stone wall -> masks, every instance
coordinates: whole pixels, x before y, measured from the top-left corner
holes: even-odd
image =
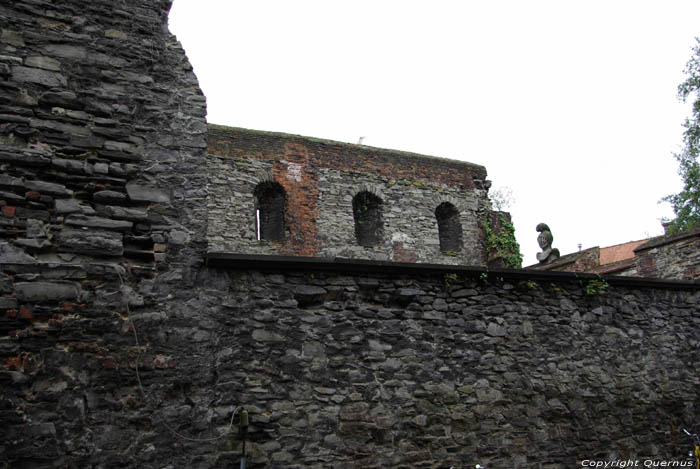
[[[182,47],[166,29],[170,0],[72,0],[68,1],[14,0],[0,3],[0,243],[0,462],[10,467],[90,467],[115,467],[111,449],[133,435],[119,430],[125,425],[136,431],[138,423],[125,424],[121,376],[141,348],[123,334],[130,328],[129,308],[143,307],[153,315],[153,304],[168,310],[174,291],[185,291],[197,268],[203,264],[206,247],[206,104]]]
[[[600,267],[600,253],[601,249],[598,247],[594,247],[579,252],[563,255],[553,262],[548,264],[544,264],[540,263],[531,265],[524,268],[530,269],[546,271],[586,272],[591,272]]]
[[[237,465],[240,447],[235,410],[244,407],[250,412],[250,467],[462,467],[479,463],[493,467],[569,467],[581,458],[641,456],[670,459],[688,451],[676,428],[698,422],[697,364],[700,347],[697,284],[610,279],[608,291],[586,296],[587,276],[579,274],[475,270],[373,261],[326,261],[206,254],[213,231],[207,229],[207,162],[215,169],[240,163],[239,177],[256,183],[269,176],[283,186],[295,211],[289,246],[269,252],[331,256],[324,232],[350,239],[337,220],[322,221],[320,194],[347,205],[347,195],[331,193],[334,178],[351,181],[353,171],[316,164],[308,172],[301,164],[309,154],[338,154],[370,172],[371,163],[393,167],[390,180],[363,180],[363,189],[383,195],[387,207],[436,204],[443,195],[479,217],[485,208],[486,175],[480,167],[377,150],[322,142],[280,140],[285,157],[249,157],[217,150],[227,139],[210,141],[213,157],[206,157],[205,102],[184,52],[165,26],[170,1],[16,0],[0,4],[0,253],[0,463],[12,468],[211,468]],[[426,260],[434,247],[399,238],[397,244],[367,251],[387,259]],[[250,137],[246,152],[265,156],[270,142]],[[384,230],[410,235],[408,228],[386,216]],[[475,243],[476,224],[472,218],[463,226],[465,243]],[[212,217],[236,215],[213,198]],[[227,171],[211,173],[212,190],[226,184]],[[411,211],[417,226],[427,231],[429,215]],[[482,263],[468,248],[459,262]],[[242,224],[242,240],[251,228]]]
[[[647,277],[687,280],[692,280],[700,278],[700,230],[671,236],[666,236],[654,239],[635,249],[636,267],[636,275]]]
[[[688,292],[636,286],[629,281],[609,279],[609,288],[603,293],[586,295],[587,278],[567,274],[536,279],[522,274],[463,271],[422,272],[399,267],[387,274],[376,273],[380,266],[354,274],[322,273],[320,269],[279,273],[284,268],[269,266],[278,273],[215,271],[217,290],[226,294],[211,303],[222,305],[209,310],[217,330],[211,369],[217,383],[227,383],[212,396],[237,396],[229,405],[244,405],[251,413],[251,453],[254,462],[279,467],[468,467],[478,463],[491,467],[574,467],[581,459],[683,458],[687,447],[677,433],[680,425],[695,425],[698,415],[697,374],[687,365],[700,359],[697,310],[700,297],[695,286]],[[358,266],[345,265],[335,270],[347,272]]]
[[[481,265],[487,262],[481,223],[488,210],[486,173],[483,167],[458,161],[284,134],[211,126],[209,132],[210,201],[209,218],[209,252],[232,252],[254,254],[273,254],[455,264]],[[287,236],[283,242],[258,241],[256,235],[255,199],[253,193],[256,186],[264,181],[274,181],[283,186],[287,195]],[[357,241],[353,213],[353,197],[364,190],[380,198],[383,224],[379,243],[364,247]],[[458,210],[461,235],[461,248],[453,251],[440,248],[436,208],[446,201]]]
[[[700,296],[696,285],[609,278],[606,291],[586,295],[588,282],[597,278],[583,274],[424,269],[416,264],[368,264],[277,261],[267,257],[212,257],[188,290],[168,288],[173,301],[162,304],[115,304],[89,307],[90,319],[48,323],[40,335],[15,337],[23,353],[6,359],[3,389],[6,422],[3,456],[18,467],[223,467],[237,464],[242,444],[233,413],[243,407],[251,414],[248,439],[249,467],[468,467],[478,463],[491,467],[537,468],[574,467],[583,459],[649,458],[657,461],[681,458],[688,452],[678,428],[692,427],[699,418],[697,376],[691,365],[700,359],[698,304]],[[128,322],[114,321],[104,309],[130,315]],[[66,304],[54,297],[41,305]]]

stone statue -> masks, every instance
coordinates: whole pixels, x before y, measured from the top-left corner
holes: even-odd
[[[547,264],[553,262],[559,258],[560,254],[558,249],[552,248],[553,236],[547,224],[541,223],[537,225],[536,229],[539,233],[537,240],[542,252],[536,254],[537,260],[542,264]]]

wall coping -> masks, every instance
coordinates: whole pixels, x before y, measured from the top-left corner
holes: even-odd
[[[228,126],[208,123],[208,135],[213,136],[218,133],[224,135],[233,136],[237,134],[243,134],[251,136],[259,136],[286,141],[301,142],[314,145],[325,146],[334,146],[370,153],[379,154],[394,158],[404,157],[414,159],[426,161],[438,161],[444,164],[473,168],[486,173],[486,169],[483,165],[453,158],[429,155],[406,151],[338,141],[333,140],[274,131],[269,131]],[[230,155],[224,155],[216,153],[212,153],[210,147],[208,155],[226,158],[234,158]]]
[[[240,254],[220,251],[206,253],[206,264],[211,267],[225,268],[237,270],[286,271],[319,271],[343,273],[351,273],[440,274],[459,273],[468,277],[481,278],[484,273],[491,279],[499,278],[517,281],[539,280],[558,282],[571,282],[604,279],[608,284],[616,286],[657,288],[677,290],[700,290],[700,281],[655,279],[635,277],[602,275],[578,272],[554,271],[543,271],[531,269],[490,269],[480,266],[460,266],[441,264],[415,263],[402,263],[383,261],[340,258],[327,258]]]
[[[692,231],[684,232],[674,235],[669,236],[665,235],[652,239],[638,247],[634,249],[635,254],[636,253],[665,245],[671,244],[688,238],[696,237],[700,237],[700,230],[694,230]]]

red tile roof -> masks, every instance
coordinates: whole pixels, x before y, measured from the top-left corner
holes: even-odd
[[[624,260],[634,258],[634,249],[648,241],[648,239],[628,242],[603,248],[600,249],[600,265],[610,264]]]

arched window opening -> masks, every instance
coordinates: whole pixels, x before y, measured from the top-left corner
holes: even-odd
[[[255,202],[256,228],[257,240],[279,241],[283,241],[285,237],[285,216],[286,194],[283,188],[279,183],[273,182],[264,182],[257,185],[254,192]]]
[[[448,202],[443,202],[436,208],[435,213],[438,225],[440,249],[443,253],[457,252],[461,250],[462,244],[462,228],[460,220],[459,212],[455,206]]]
[[[355,232],[357,243],[362,246],[369,247],[378,245],[382,242],[383,228],[382,213],[381,209],[382,201],[379,197],[367,191],[363,191],[355,195],[352,202],[355,225]]]

